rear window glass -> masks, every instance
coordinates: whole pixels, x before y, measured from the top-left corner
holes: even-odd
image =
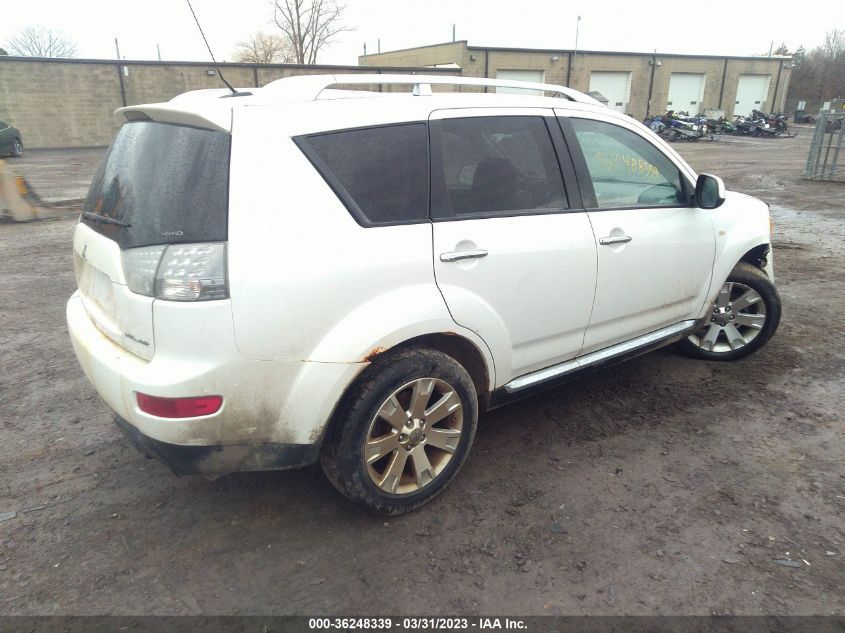
[[[426,124],[414,123],[328,133],[296,139],[300,146],[321,174],[360,224],[394,224],[424,221],[428,218],[428,154]]]
[[[433,162],[433,181],[436,193],[433,197],[432,212],[436,218],[470,215],[505,215],[521,212],[546,212],[568,208],[561,174],[552,142],[543,117],[537,116],[486,117],[443,119],[432,124],[434,154],[440,159]]]
[[[82,222],[115,241],[123,248],[169,243],[222,241],[227,239],[227,220],[230,137],[227,133],[148,121],[127,122],[119,131],[93,180],[83,209]]]

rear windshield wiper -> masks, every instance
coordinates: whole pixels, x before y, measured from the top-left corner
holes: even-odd
[[[111,224],[127,228],[131,227],[131,224],[115,219],[105,216],[90,212],[83,212],[82,217],[89,220],[100,223]]]

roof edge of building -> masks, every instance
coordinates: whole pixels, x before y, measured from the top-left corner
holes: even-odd
[[[455,68],[435,68],[424,66],[415,67],[396,65],[373,65],[363,66],[359,65],[307,64],[266,63],[254,62],[220,62],[215,65],[223,68],[314,69],[330,71],[335,70],[348,70],[357,72],[376,71],[399,71],[404,74],[411,72],[440,72],[445,73],[456,70]],[[176,66],[199,67],[214,68],[215,62],[168,60],[130,60],[83,58],[61,58],[18,56],[6,56],[0,55],[0,62],[61,63],[118,65]]]
[[[421,46],[397,49],[359,56],[359,59],[364,58],[376,57],[380,55],[407,52],[448,46],[454,44],[465,44],[468,51],[512,52],[523,53],[570,54],[576,53],[580,55],[620,55],[650,57],[657,56],[662,57],[693,58],[751,60],[791,60],[794,56],[763,55],[757,56],[696,54],[688,53],[669,53],[633,51],[613,51],[570,49],[507,47],[469,45],[467,40],[459,40],[451,42],[445,42]]]
[[[468,41],[464,39],[465,40],[457,40],[425,45],[391,50],[372,53],[368,53],[367,55],[358,55],[359,58],[376,56],[393,53],[406,52],[432,48],[442,47],[457,44],[462,44],[469,48]]]
[[[681,53],[671,53],[631,51],[604,51],[581,49],[519,48],[472,46],[467,46],[468,50],[500,52],[547,53],[560,53],[569,54],[576,53],[580,55],[620,55],[650,57],[662,57],[697,58],[751,60],[792,60],[792,55],[785,56],[767,55],[754,56],[720,55]]]

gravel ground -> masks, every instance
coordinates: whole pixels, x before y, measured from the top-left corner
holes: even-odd
[[[810,137],[807,132],[795,139],[736,139],[675,146],[699,170],[723,175],[729,187],[763,197],[773,205],[776,276],[785,307],[780,330],[765,350],[732,365],[694,361],[666,349],[482,417],[475,445],[463,472],[438,500],[411,515],[387,520],[361,513],[338,496],[316,468],[278,473],[237,474],[214,481],[174,477],[166,468],[139,455],[126,443],[75,362],[64,324],[64,303],[74,288],[70,252],[73,220],[0,226],[0,320],[0,614],[575,614],[842,614],[845,610],[845,471],[843,455],[845,264],[845,184],[804,182],[799,178]],[[35,154],[16,164],[42,194],[77,198],[93,172],[96,151]]]
[[[85,198],[93,176],[106,148],[86,148],[76,149],[27,150],[23,157],[7,160],[7,164],[16,172],[25,176],[37,194],[44,200],[50,202],[62,202],[70,200],[81,200]]]

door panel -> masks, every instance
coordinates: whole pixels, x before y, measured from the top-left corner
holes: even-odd
[[[608,101],[607,106],[613,109],[623,113],[627,111],[630,96],[631,84],[631,72],[603,71],[592,71],[590,78],[590,86],[589,90],[598,92],[604,96]]]
[[[769,85],[770,75],[740,75],[738,79],[736,101],[734,111],[734,115],[750,116],[754,109],[764,111],[766,110],[765,106]]]
[[[596,279],[596,244],[586,212],[566,210],[570,201],[577,201],[571,164],[566,165],[566,188],[557,157],[566,152],[553,144],[551,133],[563,138],[548,109],[484,109],[436,111],[431,115],[433,251],[435,278],[454,320],[482,336],[494,354],[497,387],[520,375],[576,356],[581,348],[592,305]]]
[[[711,216],[706,210],[687,208],[649,208],[590,212],[589,216],[598,242],[607,237],[630,237],[631,241],[612,244],[598,244],[598,281],[594,306],[582,353],[587,353],[696,316],[699,311],[709,286],[715,247]]]
[[[495,354],[497,387],[517,376],[574,357],[580,349],[589,319],[596,279],[595,244],[587,215],[583,213],[560,213],[434,223],[434,260],[436,281],[456,322],[476,332],[492,347],[499,347],[503,354]],[[441,254],[485,249],[487,256],[459,261],[441,261]]]
[[[667,105],[666,110],[685,111],[692,115],[703,112],[703,106],[702,102],[704,93],[706,75],[694,73],[671,73]]]
[[[583,195],[591,207],[588,214],[596,239],[598,268],[594,306],[581,353],[586,354],[697,316],[705,298],[712,273],[715,248],[715,236],[710,212],[688,206],[687,202],[691,184],[678,165],[634,126],[614,121],[569,117],[564,124]]]
[[[543,83],[544,79],[544,71],[540,70],[497,70],[496,79],[523,81],[537,83]],[[497,87],[495,92],[509,94],[529,94],[542,96],[543,92],[538,90],[519,88]]]

